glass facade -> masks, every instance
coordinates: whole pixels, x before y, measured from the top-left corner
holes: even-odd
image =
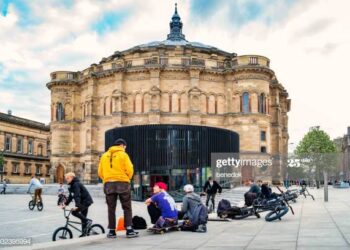
[[[186,125],[138,125],[112,129],[106,132],[105,137],[105,145],[106,149],[113,145],[114,141],[119,138],[125,139],[128,142],[127,151],[134,165],[135,173],[133,180],[134,199],[138,200],[142,200],[148,197],[151,193],[151,187],[158,181],[162,181],[168,184],[170,193],[178,199],[182,196],[182,187],[186,184],[191,183],[198,191],[202,187],[206,178],[210,176],[210,159],[211,153],[220,152],[239,152],[239,137],[237,133],[228,130],[210,127]]]

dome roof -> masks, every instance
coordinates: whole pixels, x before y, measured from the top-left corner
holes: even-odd
[[[162,41],[154,41],[147,43],[135,46],[130,49],[125,50],[129,52],[139,49],[146,49],[167,46],[184,46],[192,48],[195,48],[213,53],[217,53],[222,54],[226,56],[236,56],[236,54],[227,52],[216,48],[216,47],[198,42],[191,42],[185,39],[185,36],[182,31],[183,24],[177,10],[177,4],[175,4],[175,11],[171,19],[170,25],[170,32],[167,36],[167,39]]]

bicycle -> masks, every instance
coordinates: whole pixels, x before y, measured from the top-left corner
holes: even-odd
[[[34,200],[34,194],[29,193],[29,194],[31,197],[31,199],[28,204],[28,208],[31,210],[32,210],[36,207],[34,206],[37,206],[38,211],[42,211],[44,206],[42,201],[41,200],[37,200],[35,205]]]
[[[98,224],[93,224],[89,227],[85,229],[84,233],[82,230],[75,226],[76,225],[82,225],[82,223],[80,222],[69,220],[72,210],[70,209],[63,208],[64,214],[65,219],[66,217],[66,222],[65,226],[60,227],[55,230],[53,234],[52,239],[54,241],[60,240],[71,239],[73,238],[73,234],[71,229],[69,227],[73,228],[79,232],[81,232],[84,236],[97,235],[106,233],[102,225]]]
[[[311,197],[315,202],[315,199],[313,195],[309,193],[308,189],[307,189],[306,185],[303,185],[301,186],[300,195],[304,195],[305,199],[307,196],[311,196]]]
[[[211,198],[210,200],[209,198],[208,205],[205,207],[207,207],[208,213],[209,214],[214,212],[214,205]],[[201,197],[205,197],[205,201],[202,203],[205,203],[207,198],[208,193],[207,195],[206,193],[201,193],[200,195]]]

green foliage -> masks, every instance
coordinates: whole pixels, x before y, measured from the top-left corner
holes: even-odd
[[[308,166],[310,173],[312,168],[316,168],[316,172],[319,173],[322,171],[326,171],[328,172],[336,167],[337,155],[337,149],[335,143],[330,139],[329,135],[318,127],[316,127],[311,129],[303,138],[300,142],[295,151],[295,155],[301,159],[305,159],[302,161],[304,166]]]
[[[296,156],[297,155],[303,155],[313,153],[318,153],[316,154],[325,153],[335,153],[336,151],[336,146],[327,133],[317,127],[316,128],[312,128],[303,138],[297,147],[295,151]]]

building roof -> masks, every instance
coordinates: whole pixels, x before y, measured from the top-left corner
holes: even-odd
[[[177,5],[175,3],[175,10],[170,23],[170,32],[167,36],[167,39],[162,41],[154,41],[147,43],[135,46],[120,53],[131,52],[141,49],[149,49],[159,47],[173,47],[180,46],[198,49],[204,51],[221,54],[225,56],[236,56],[236,53],[230,53],[219,49],[213,46],[204,44],[199,42],[192,42],[185,39],[185,35],[182,32],[183,23],[182,23],[180,15],[178,14]]]
[[[50,130],[49,126],[48,126],[43,123],[42,123],[24,118],[23,118],[0,112],[0,121],[7,122],[9,123],[23,126],[37,129],[46,131],[50,131]]]

